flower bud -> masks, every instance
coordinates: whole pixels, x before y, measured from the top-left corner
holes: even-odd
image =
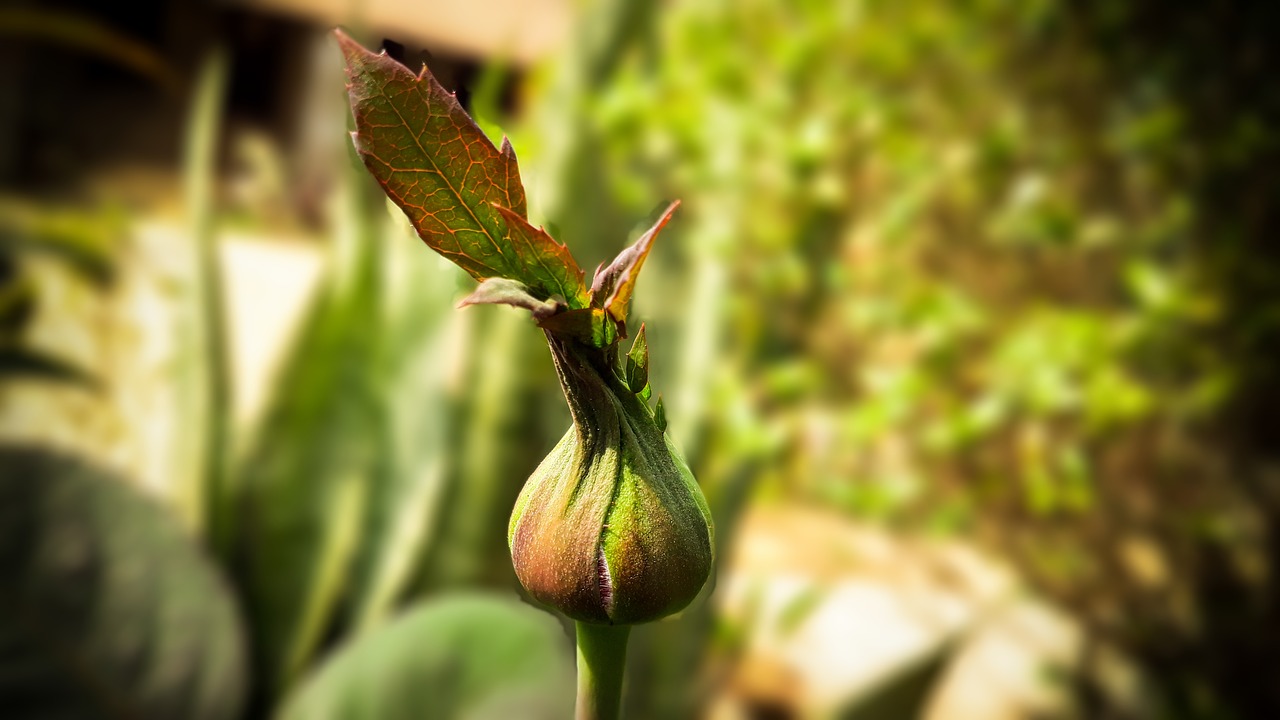
[[[616,370],[617,343],[600,348],[548,331],[547,336],[563,391],[571,411],[574,424],[528,479],[512,513],[508,538],[517,577],[534,598],[579,621],[613,624],[632,624],[656,620],[684,608],[696,596],[709,575],[713,558],[711,519],[708,506],[687,465],[659,427],[645,401],[648,387],[631,389],[623,378],[638,378],[636,350],[629,357],[629,369]]]

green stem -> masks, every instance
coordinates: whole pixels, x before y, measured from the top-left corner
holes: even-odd
[[[578,674],[576,720],[617,720],[620,714],[620,699],[630,625],[614,626],[583,622],[576,622]]]

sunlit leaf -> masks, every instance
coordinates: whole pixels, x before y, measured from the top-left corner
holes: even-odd
[[[527,276],[538,279],[540,284],[553,295],[557,295],[574,307],[586,307],[589,301],[584,282],[584,274],[565,245],[557,242],[542,229],[533,227],[524,217],[505,207],[497,206],[497,210],[506,219],[509,232],[508,239],[523,265],[522,272]]]
[[[351,105],[356,124],[355,145],[363,161],[391,199],[406,213],[424,242],[478,279],[501,277],[524,282],[540,300],[559,294],[572,306],[582,307],[586,298],[581,272],[565,247],[523,221],[528,211],[514,151],[507,140],[497,149],[451,94],[445,91],[425,67],[416,75],[384,53],[374,55],[339,30],[336,37],[346,59]]]
[[[680,201],[672,202],[654,225],[632,245],[621,252],[610,265],[598,271],[593,279],[591,294],[592,306],[603,309],[620,323],[625,323],[629,309],[630,300],[640,271],[652,247],[652,243],[680,205]]]

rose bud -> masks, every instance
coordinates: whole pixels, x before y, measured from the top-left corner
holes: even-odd
[[[517,501],[509,526],[509,542],[517,577],[533,597],[576,620],[612,624],[632,624],[653,621],[683,609],[696,596],[709,575],[713,556],[710,512],[704,498],[689,469],[640,395],[647,392],[647,385],[633,392],[615,370],[616,340],[611,353],[548,330],[547,338],[574,424],[528,479]]]
[[[528,309],[545,332],[573,425],[525,483],[509,523],[508,540],[517,577],[533,597],[578,621],[622,625],[649,622],[679,611],[693,601],[709,575],[714,555],[709,507],[685,462],[665,435],[665,415],[660,397],[652,411],[649,406],[648,354],[643,325],[627,357],[619,359],[619,339],[626,334],[626,316],[636,277],[656,236],[679,204],[672,203],[658,223],[609,265],[596,271],[585,307],[569,307],[558,297],[537,297],[521,282],[500,278],[486,279],[462,304],[503,303]]]

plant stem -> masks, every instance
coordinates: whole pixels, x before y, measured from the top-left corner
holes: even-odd
[[[582,622],[576,622],[577,648],[577,687],[576,720],[615,720],[619,717],[621,692],[630,626],[626,625],[614,626]]]

